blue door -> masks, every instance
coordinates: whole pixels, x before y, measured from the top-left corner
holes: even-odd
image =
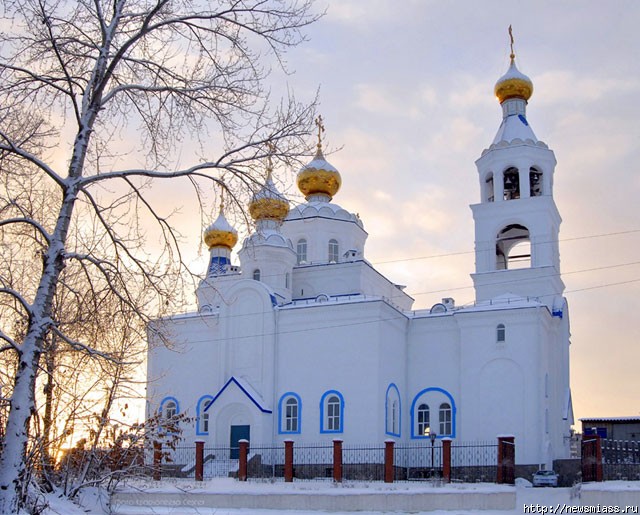
[[[239,459],[239,441],[243,439],[249,441],[250,441],[250,425],[232,425],[230,432],[230,459]]]

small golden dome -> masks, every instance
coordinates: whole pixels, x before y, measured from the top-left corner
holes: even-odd
[[[533,92],[533,83],[529,78],[518,70],[515,64],[515,60],[512,56],[511,64],[508,71],[497,81],[494,91],[496,96],[501,104],[509,98],[519,98],[528,101]]]
[[[299,189],[306,197],[316,194],[322,194],[327,195],[330,199],[339,191],[341,184],[341,176],[337,169],[327,162],[323,155],[320,146],[313,160],[299,171],[297,175],[297,185]]]
[[[277,190],[271,176],[271,169],[269,169],[266,181],[263,187],[253,196],[249,206],[249,212],[254,220],[274,220],[282,222],[289,212],[289,203]]]
[[[325,158],[322,152],[322,134],[325,130],[323,123],[322,115],[318,117],[315,121],[318,131],[317,152],[312,161],[301,169],[297,175],[297,185],[299,189],[307,198],[311,195],[319,194],[328,196],[330,201],[338,191],[341,185],[341,177],[337,169],[330,164]]]
[[[224,247],[230,250],[234,247],[238,240],[238,235],[236,230],[229,224],[224,216],[222,204],[220,208],[220,213],[218,217],[204,232],[204,240],[209,249],[216,247]]]

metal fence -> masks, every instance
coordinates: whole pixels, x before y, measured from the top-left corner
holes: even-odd
[[[441,441],[436,441],[433,446],[428,441],[406,444],[398,442],[394,447],[394,481],[412,481],[441,479],[443,475],[443,447]],[[459,442],[453,441],[451,448],[451,480],[463,482],[491,482],[496,480],[497,460],[497,442]],[[345,444],[342,448],[342,476],[344,480],[384,481],[385,444]],[[332,441],[314,444],[293,445],[293,475],[296,480],[331,480],[334,470]],[[248,478],[284,478],[285,454],[284,445],[276,446],[249,446],[247,467]],[[236,449],[221,447],[204,447],[203,474],[204,479],[218,477],[233,477],[237,475],[239,466]],[[196,449],[193,445],[163,450],[160,468],[162,477],[194,477]]]
[[[628,441],[601,439],[602,451],[602,458],[603,480],[640,480],[640,442],[636,441]]]

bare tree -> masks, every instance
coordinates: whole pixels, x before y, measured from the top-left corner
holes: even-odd
[[[283,66],[284,51],[303,40],[302,30],[317,19],[308,0],[40,0],[10,0],[5,2],[0,37],[0,165],[3,174],[14,176],[0,221],[0,238],[28,238],[35,252],[21,258],[30,260],[33,277],[15,277],[14,262],[5,260],[0,267],[0,304],[14,313],[1,324],[2,351],[15,357],[10,406],[0,470],[0,512],[17,512],[27,471],[26,452],[31,418],[36,409],[35,385],[43,354],[62,345],[104,361],[119,362],[122,357],[100,348],[91,338],[56,318],[55,299],[63,289],[79,306],[86,302],[99,314],[104,298],[116,299],[122,312],[143,322],[179,305],[186,268],[180,249],[180,236],[171,225],[165,206],[154,204],[146,189],[151,182],[164,179],[188,180],[198,201],[203,181],[214,181],[238,201],[238,195],[259,180],[255,164],[270,152],[266,143],[276,144],[276,157],[288,162],[307,151],[304,138],[309,131],[313,108],[288,99],[272,111],[265,85],[268,58]],[[51,193],[51,220],[38,220],[28,206],[32,196],[20,188],[20,176],[26,170],[37,175]],[[197,161],[185,165],[174,158],[173,151],[187,135],[195,136],[203,150]],[[153,259],[141,238],[142,215],[154,222],[163,247]],[[127,169],[118,165],[126,159],[139,161],[141,156],[126,153],[137,148],[147,151],[142,165]],[[90,287],[82,292],[70,279],[84,273]],[[127,144],[132,136],[129,126],[135,122],[139,125],[134,146]],[[133,283],[148,293],[143,299],[131,293]],[[101,236],[83,241],[82,235],[88,230]],[[205,144],[207,136],[217,139],[219,145]]]

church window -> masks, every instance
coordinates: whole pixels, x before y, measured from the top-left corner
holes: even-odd
[[[421,436],[428,436],[430,429],[430,417],[429,406],[423,403],[418,406],[417,415],[418,425],[417,430],[417,434]]]
[[[504,324],[499,324],[497,325],[496,334],[496,338],[497,342],[502,343],[500,342],[505,342],[506,338],[506,328]]]
[[[439,410],[439,423],[440,435],[450,435],[452,432],[452,412],[450,404],[446,403],[441,403]]]
[[[520,198],[520,194],[519,173],[518,169],[514,167],[511,167],[504,171],[503,178],[504,190],[504,200],[511,200]]]
[[[290,276],[289,272],[286,272],[285,275],[285,288],[290,288]]]
[[[280,398],[278,409],[279,423],[279,434],[290,433],[301,433],[301,409],[302,405],[300,397],[296,394],[292,392],[288,392]]]
[[[385,433],[394,436],[400,436],[400,403],[399,392],[395,384],[391,383],[387,389],[386,402],[385,406],[386,412],[386,422]]]
[[[161,406],[161,411],[163,418],[168,420],[174,418],[178,413],[178,405],[176,400],[170,398],[164,401]]]
[[[298,404],[296,398],[290,398],[286,401],[285,410],[285,432],[298,432]]]
[[[304,239],[300,239],[297,243],[297,263],[299,264],[303,264],[307,262],[307,240],[303,238]]]
[[[206,411],[205,411],[210,402],[214,399],[211,395],[206,395],[201,397],[198,401],[196,408],[196,434],[201,435],[205,435],[209,434],[209,430],[210,414]]]
[[[541,196],[543,193],[543,186],[542,181],[543,175],[540,171],[533,167],[531,167],[529,172],[530,186],[530,196],[532,197]]]
[[[261,273],[260,269],[255,269],[253,272],[253,279],[257,281],[260,281],[261,277]]]
[[[339,433],[343,432],[343,414],[344,402],[341,394],[336,391],[329,391],[324,394],[321,401],[321,407],[322,411],[321,416],[321,433]]]
[[[328,245],[328,258],[329,262],[338,262],[339,256],[339,245],[336,239],[330,239]]]

